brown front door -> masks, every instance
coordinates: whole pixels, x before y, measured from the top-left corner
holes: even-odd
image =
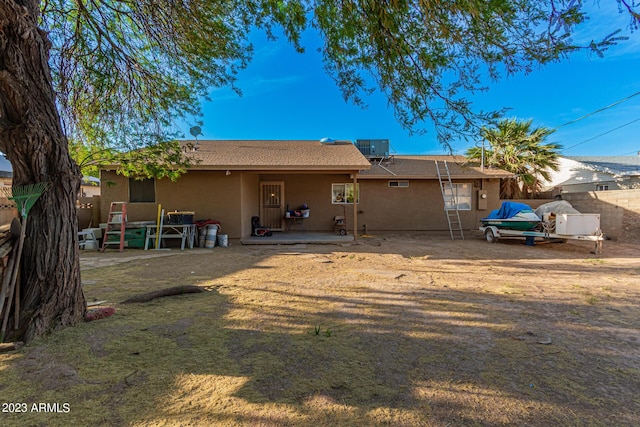
[[[260,219],[261,225],[276,231],[283,231],[284,203],[284,182],[276,181],[260,182]]]

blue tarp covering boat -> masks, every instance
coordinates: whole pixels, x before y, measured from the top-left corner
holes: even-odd
[[[540,219],[529,206],[523,203],[511,202],[503,202],[500,209],[492,211],[487,217],[480,220],[484,226],[492,225],[501,228],[520,230],[530,230],[534,228],[540,223]]]

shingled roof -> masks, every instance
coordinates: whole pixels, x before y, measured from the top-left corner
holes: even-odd
[[[316,171],[333,170],[362,170],[370,168],[370,163],[350,141],[338,141],[326,143],[315,140],[206,140],[202,141],[182,141],[183,146],[192,145],[194,150],[188,150],[186,154],[198,162],[190,168],[196,170],[310,170]]]
[[[615,177],[630,176],[640,176],[640,156],[566,156],[566,158],[581,163],[584,169],[609,174]]]
[[[541,182],[543,190],[550,190],[556,187],[612,182],[618,180],[623,180],[628,178],[640,176],[640,156],[568,156],[559,158],[559,167],[558,171],[550,171],[550,180]]]
[[[479,166],[473,166],[465,164],[466,158],[463,156],[441,155],[426,155],[414,156],[396,155],[389,159],[382,162],[373,162],[371,168],[367,171],[363,171],[358,175],[359,179],[438,179],[435,161],[447,161],[448,168],[452,179],[462,179],[469,178],[473,179],[490,178],[507,178],[514,175],[504,170],[485,167],[483,172]]]

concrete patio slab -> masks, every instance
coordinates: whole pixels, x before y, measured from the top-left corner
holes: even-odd
[[[354,236],[350,235],[342,236],[332,232],[312,232],[297,231],[293,232],[275,232],[270,236],[260,237],[252,236],[241,239],[240,243],[244,245],[281,245],[296,244],[330,244],[351,243],[355,241]]]

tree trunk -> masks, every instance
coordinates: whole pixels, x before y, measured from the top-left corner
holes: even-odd
[[[48,56],[51,45],[45,32],[38,29],[39,1],[0,0],[0,150],[4,152],[13,167],[13,187],[48,181],[53,185],[38,200],[28,214],[25,242],[21,265],[21,292],[20,325],[11,325],[12,338],[27,341],[57,327],[73,325],[83,318],[86,307],[81,285],[77,239],[77,217],[75,203],[80,184],[80,170],[69,155],[68,144],[56,107]]]

